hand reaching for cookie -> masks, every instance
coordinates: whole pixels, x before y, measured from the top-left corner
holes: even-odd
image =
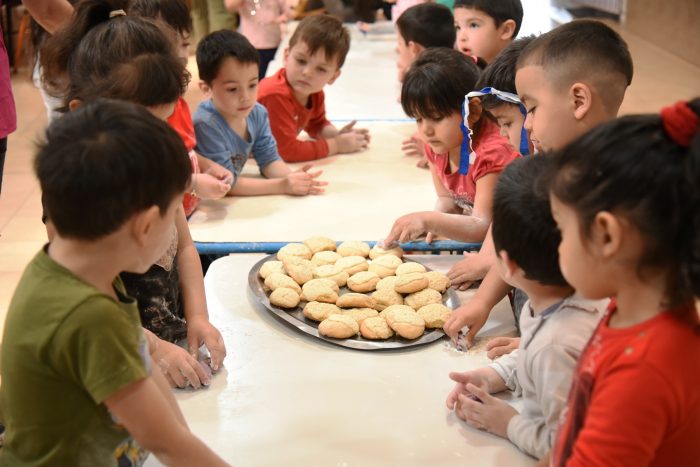
[[[295,171],[290,173],[285,179],[285,193],[292,195],[301,196],[312,194],[314,195],[321,194],[325,192],[324,186],[328,184],[327,182],[316,180],[322,174],[322,170],[311,171],[314,165],[308,164]]]
[[[430,242],[435,236],[429,232],[430,225],[431,210],[422,212],[413,213],[402,216],[395,221],[390,232],[384,241],[385,247],[390,247],[396,243],[403,243],[421,238],[425,235],[429,235]]]

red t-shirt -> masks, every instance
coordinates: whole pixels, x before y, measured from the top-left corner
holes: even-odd
[[[608,322],[616,310],[614,300],[583,352],[570,391],[568,402],[552,453],[551,465],[558,467],[591,466],[696,466],[700,464],[700,372],[697,367],[700,360],[700,335],[688,324],[683,322],[668,311],[644,322],[627,328],[610,328]],[[691,303],[685,310],[697,326],[697,315]]]
[[[196,155],[193,150],[196,144],[195,134],[191,114],[187,103],[183,97],[178,99],[172,114],[168,119],[169,124],[180,136],[189,154],[192,165],[192,170],[193,174],[200,173]],[[183,197],[183,208],[186,216],[188,217],[195,211],[200,199],[190,193],[185,193]]]
[[[476,193],[476,181],[482,177],[491,173],[499,173],[512,161],[521,155],[513,149],[505,137],[501,136],[498,125],[487,118],[484,118],[473,143],[473,148],[475,155],[474,161],[470,164],[467,176],[461,175],[458,171],[452,172],[449,161],[449,153],[437,154],[433,152],[429,145],[425,144],[425,153],[433,171],[442,182],[444,187],[449,191],[459,207],[468,211],[473,207]]]
[[[309,105],[305,107],[296,100],[286,78],[285,70],[283,67],[275,74],[262,80],[259,85],[258,94],[258,102],[267,108],[272,132],[276,140],[280,156],[287,162],[295,162],[308,161],[323,158],[329,156],[329,149],[326,140],[317,137],[323,128],[330,124],[325,115],[325,99],[323,91],[311,95],[309,99]],[[303,141],[296,139],[303,129],[313,138],[318,138],[313,141]]]

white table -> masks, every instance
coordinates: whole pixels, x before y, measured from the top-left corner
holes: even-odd
[[[483,351],[457,352],[444,340],[412,350],[402,351],[370,352],[345,349],[298,333],[252,305],[247,283],[249,269],[265,255],[231,255],[215,261],[206,276],[205,282],[211,319],[221,330],[229,353],[225,367],[213,380],[210,388],[196,392],[177,392],[176,396],[192,430],[226,460],[237,466],[503,466],[528,466],[535,463],[506,440],[468,427],[445,408],[444,399],[453,385],[447,376],[449,371],[473,369],[489,362]],[[513,334],[513,320],[509,305],[503,301],[494,311],[482,335]],[[419,258],[435,269],[446,270],[456,258],[448,256],[424,256]],[[153,457],[146,465],[161,465]]]

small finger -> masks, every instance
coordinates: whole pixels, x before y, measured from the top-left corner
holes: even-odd
[[[511,341],[511,339],[507,337],[501,337],[503,336],[499,337],[496,337],[489,340],[485,346],[486,350],[489,350],[494,348],[497,347],[508,345]]]

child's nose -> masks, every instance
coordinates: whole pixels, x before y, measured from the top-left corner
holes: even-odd
[[[532,130],[532,115],[531,113],[527,113],[523,126],[528,133],[530,133]]]

